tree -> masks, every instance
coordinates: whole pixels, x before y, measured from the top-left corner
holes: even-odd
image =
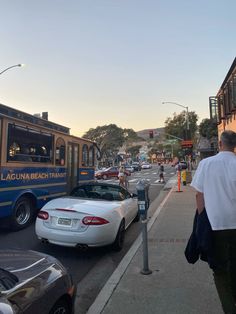
[[[202,137],[205,137],[210,140],[211,139],[218,136],[217,122],[211,119],[203,119],[199,126],[199,132]]]
[[[123,144],[125,140],[124,133],[123,129],[118,127],[114,124],[109,124],[111,125],[99,126],[94,129],[94,128],[89,129],[83,136],[84,138],[89,139],[96,142],[100,150],[101,155],[101,159],[105,157],[114,159],[118,153],[119,149]]]
[[[184,111],[179,114],[174,113],[174,117],[172,118],[168,117],[165,122],[165,132],[168,136],[168,134],[173,135],[180,138],[186,139],[187,136],[186,131],[186,126],[187,128],[186,121],[186,111]],[[188,113],[189,125],[189,129],[191,134],[187,134],[189,138],[193,138],[197,129],[197,124],[198,118],[197,114],[193,111]]]

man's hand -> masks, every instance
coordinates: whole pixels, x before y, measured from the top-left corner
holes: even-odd
[[[204,210],[205,206],[204,200],[204,196],[203,193],[199,192],[197,192],[196,197],[196,201],[198,213],[199,214]]]

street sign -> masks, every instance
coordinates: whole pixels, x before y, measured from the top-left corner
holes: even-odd
[[[193,141],[191,140],[185,140],[181,142],[182,149],[183,148],[192,148],[193,146]]]

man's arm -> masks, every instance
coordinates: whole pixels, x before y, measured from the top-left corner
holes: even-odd
[[[200,192],[197,192],[196,195],[196,201],[198,213],[200,214],[203,210],[205,206],[204,199],[204,194]]]

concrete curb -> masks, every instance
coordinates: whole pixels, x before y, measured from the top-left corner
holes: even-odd
[[[110,277],[98,295],[94,302],[90,307],[87,312],[87,314],[100,314],[111,297],[114,290],[118,284],[130,263],[134,256],[138,250],[142,243],[142,236],[141,233],[124,257],[116,269]],[[157,218],[173,190],[176,180],[171,180],[171,182],[168,182],[164,188],[164,189],[170,189],[170,190],[163,200],[154,213],[152,217],[149,221],[147,226],[147,230],[149,231]]]

